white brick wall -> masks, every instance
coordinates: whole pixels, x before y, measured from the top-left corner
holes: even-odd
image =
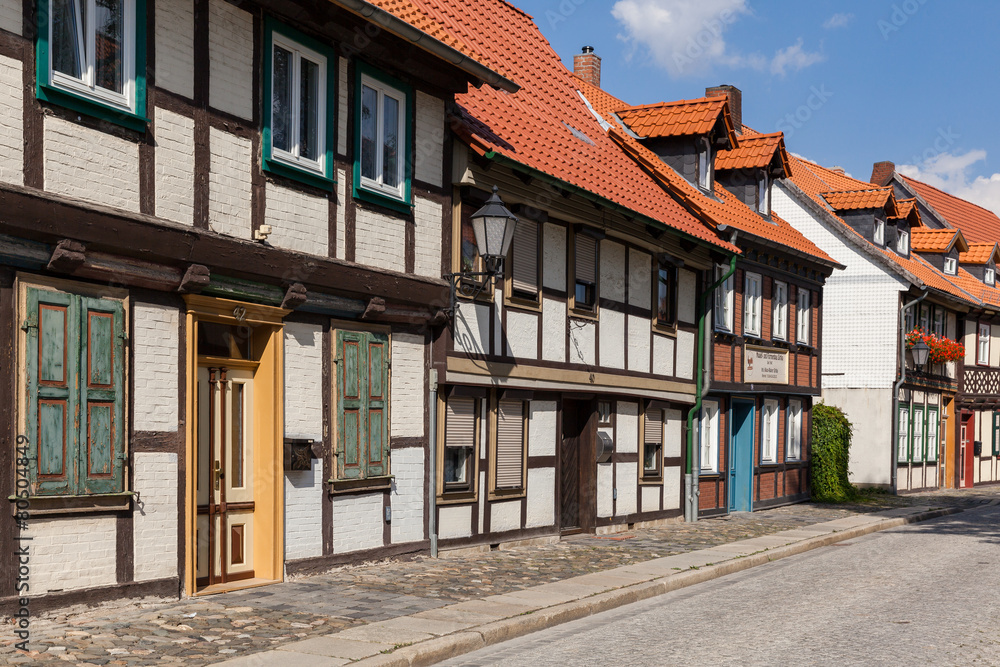
[[[600,313],[599,325],[600,329],[599,345],[600,351],[599,359],[602,366],[622,370],[625,366],[625,314],[605,307]]]
[[[543,226],[543,283],[545,287],[560,290],[567,290],[566,263],[566,227],[546,222]]]
[[[349,58],[345,57],[338,57],[338,77],[337,81],[338,89],[338,112],[337,116],[338,128],[338,144],[337,148],[338,154],[343,155],[347,154],[347,144],[348,98],[349,94],[348,69]],[[346,183],[343,177],[339,175],[337,183]]]
[[[22,62],[0,55],[0,131],[0,181],[21,185],[23,184],[23,125],[22,121],[23,107]],[[0,28],[4,25],[3,9],[10,0],[0,0]]]
[[[677,348],[676,353],[676,376],[685,379],[693,379],[695,359],[694,360],[696,334],[691,332],[681,331],[677,332],[676,344]]]
[[[348,188],[339,186],[335,188],[335,195],[337,198],[336,221],[336,257],[339,259],[344,259],[346,255],[346,201],[345,193]],[[346,171],[340,168],[337,172],[337,180],[338,184],[346,184]]]
[[[555,521],[555,468],[550,468],[528,469],[527,504],[526,521],[525,528],[533,528],[553,525]]]
[[[356,240],[355,259],[357,263],[383,269],[402,272],[405,267],[405,220],[398,217],[385,215],[371,210],[358,207],[356,211]]]
[[[574,363],[580,363],[593,366],[595,362],[595,347],[596,325],[592,321],[576,319],[569,319],[569,333],[570,337],[569,346],[569,362]]]
[[[565,300],[543,298],[543,335],[542,356],[544,360],[549,361],[566,362],[566,344],[567,306]]]
[[[602,299],[609,299],[621,302],[625,302],[625,246],[619,243],[603,239],[600,244],[600,270],[599,274],[600,284],[599,294]]]
[[[45,188],[49,191],[135,212],[139,211],[139,187],[138,144],[57,118],[49,116],[44,121],[44,163]]]
[[[285,502],[284,535],[285,558],[290,560],[322,556],[322,510],[323,494],[322,461],[313,459],[310,471],[285,471],[284,476],[284,494]]]
[[[521,503],[519,499],[515,501],[497,502],[491,503],[490,507],[491,517],[490,532],[497,533],[516,530],[521,528],[520,517],[520,509]]]
[[[223,0],[209,0],[209,55],[210,81],[209,104],[216,109],[248,119],[252,117],[253,65],[253,19],[252,15]]]
[[[651,276],[652,267],[650,254],[630,247],[629,252],[629,304],[649,309],[651,304],[652,294]]]
[[[439,507],[438,533],[441,539],[469,537],[472,533],[471,529],[472,513],[473,509],[478,510],[478,506],[464,505]]]
[[[141,431],[176,431],[178,427],[178,363],[179,311],[175,308],[152,304],[136,303],[134,310],[134,332],[133,349],[135,368],[133,383],[134,387],[134,419],[135,429]]]
[[[445,117],[443,100],[418,91],[416,96],[415,123],[415,138],[414,175],[415,179],[438,186],[442,185]]]
[[[391,542],[397,544],[422,540],[424,536],[423,520],[424,506],[424,450],[420,448],[405,448],[392,451],[391,457],[391,467],[394,480],[390,499],[391,507]]]
[[[284,328],[285,391],[284,396],[285,433],[287,437],[310,438],[321,440],[323,435],[322,412],[322,327],[318,325],[290,322]]]
[[[652,372],[658,375],[665,376],[673,376],[674,372],[674,350],[675,342],[672,337],[657,335],[653,335],[653,361],[654,365]]]
[[[392,362],[391,375],[391,409],[390,418],[391,436],[404,437],[420,437],[424,436],[425,402],[425,338],[419,335],[397,333],[392,336],[391,358]],[[395,473],[395,460],[393,460],[393,468]]]
[[[628,344],[629,348],[628,361],[629,371],[650,372],[650,366],[651,324],[648,318],[631,315],[628,318]]]
[[[158,0],[155,4],[156,86],[193,99],[193,82],[194,64],[193,60],[194,0]]]
[[[22,13],[23,9],[22,4],[19,0],[0,0],[0,28],[19,35],[22,33]]]
[[[30,595],[36,596],[55,591],[65,591],[114,585],[116,581],[116,518],[112,516],[81,518],[31,519],[29,529],[21,535],[32,538],[30,544]]]
[[[333,546],[336,554],[375,548],[383,546],[383,524],[382,493],[368,495],[335,497],[333,501]]]
[[[417,275],[440,278],[441,274],[442,258],[441,244],[443,224],[443,210],[440,204],[424,198],[416,197],[414,217],[415,221],[414,238],[414,273]]]
[[[528,433],[529,437],[528,448],[529,457],[540,456],[554,456],[556,452],[557,412],[555,401],[542,401],[534,400],[529,403],[529,414]]]
[[[210,155],[211,165],[209,179],[209,222],[212,230],[242,239],[251,239],[251,141],[211,127],[210,132]]]
[[[193,224],[194,190],[194,120],[160,108],[155,109],[155,125],[156,147],[155,153],[156,181],[155,191],[156,203],[156,215],[179,223]]]
[[[134,517],[134,577],[136,581],[142,581],[177,576],[178,522],[178,458],[176,453],[144,453],[138,452],[133,455],[134,467],[134,488],[140,497]]]
[[[273,231],[268,240],[273,246],[310,254],[324,256],[328,256],[329,220],[329,202],[328,198],[309,195],[268,182],[266,189],[265,223],[272,226]]]
[[[511,309],[507,314],[506,338],[507,342],[507,354],[519,359],[534,360],[538,358],[538,338],[539,316],[534,313],[528,313]]]

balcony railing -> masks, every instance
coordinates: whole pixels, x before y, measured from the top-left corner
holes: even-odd
[[[1000,368],[966,368],[963,373],[961,385],[959,391],[966,395],[991,396],[995,396],[1000,395]]]

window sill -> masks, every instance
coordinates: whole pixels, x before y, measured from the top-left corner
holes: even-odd
[[[292,180],[327,191],[333,191],[336,184],[335,180],[317,173],[299,168],[272,158],[264,158],[262,162],[263,172]]]
[[[412,211],[412,206],[410,202],[405,200],[396,198],[361,187],[355,184],[353,188],[353,197],[364,202],[376,205],[404,214],[410,214]]]
[[[699,473],[699,478],[708,477],[719,477],[723,474],[719,472],[711,470],[701,470]]]
[[[516,310],[520,310],[532,312],[542,312],[542,306],[540,300],[535,301],[525,298],[514,296],[507,296],[504,301],[504,307]]]
[[[572,305],[569,310],[569,317],[573,318],[589,320],[595,322],[599,320],[599,316],[597,311],[586,310],[580,309]]]
[[[640,475],[639,482],[640,485],[655,486],[659,486],[663,484],[663,478],[662,473],[655,476],[650,475],[645,477]]]
[[[439,493],[437,496],[437,505],[443,505],[466,504],[473,503],[478,500],[478,494],[474,491],[456,491],[452,492]]]
[[[527,494],[526,489],[522,488],[523,489],[499,490],[493,490],[488,495],[488,500],[493,501],[501,501],[525,498]]]
[[[395,477],[389,474],[389,476],[351,480],[342,480],[334,479],[328,480],[330,487],[329,493],[332,495],[347,495],[390,490]]]
[[[29,517],[37,516],[79,514],[131,510],[133,499],[136,494],[132,492],[101,494],[78,496],[31,496],[27,499],[30,504],[28,509]],[[25,499],[10,495],[9,500],[12,503]]]
[[[669,324],[662,324],[653,320],[651,323],[652,332],[673,337],[676,337],[678,327],[677,323]]]
[[[148,118],[104,104],[100,102],[63,89],[44,84],[37,84],[36,89],[36,96],[39,100],[84,114],[100,120],[104,120],[138,132],[145,133],[149,122]]]

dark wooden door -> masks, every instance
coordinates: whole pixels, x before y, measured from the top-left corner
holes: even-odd
[[[581,528],[580,519],[580,447],[581,434],[578,401],[563,401],[563,429],[560,450],[561,504],[560,525],[561,531],[571,531]]]

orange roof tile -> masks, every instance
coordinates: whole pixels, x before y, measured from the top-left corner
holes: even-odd
[[[487,87],[473,88],[456,97],[458,104],[453,125],[456,133],[479,153],[507,160],[576,187],[691,236],[727,250],[739,252],[671,198],[609,138],[579,95],[580,80],[570,73],[529,16],[502,0],[480,0],[473,11],[464,0],[409,0],[483,55],[485,65],[501,72],[521,85],[521,91],[511,94]]]
[[[961,229],[970,242],[991,242],[1000,238],[1000,218],[991,211],[912,178],[900,175],[901,180],[925,201],[951,226]]]
[[[838,211],[862,209],[876,209],[888,207],[891,215],[896,213],[894,196],[892,187],[847,191],[834,191],[821,193],[823,197],[832,208]]]
[[[1000,290],[995,286],[990,286],[974,276],[964,269],[959,266],[958,275],[950,277],[950,280],[963,290],[969,293],[983,302],[991,306],[1000,307]]]
[[[960,262],[964,264],[977,265],[987,264],[991,259],[996,263],[1000,263],[1000,247],[997,242],[988,242],[984,243],[970,243],[968,251],[960,254]]]
[[[896,200],[897,214],[894,218],[908,220],[911,226],[916,226],[918,227],[923,225],[922,219],[915,198]]]
[[[721,120],[725,126],[730,146],[735,148],[740,144],[733,128],[727,97],[713,97],[637,106],[626,106],[617,110],[618,117],[635,133],[645,138],[656,138],[703,135],[710,133]]]
[[[777,154],[780,158],[785,177],[790,176],[791,172],[782,131],[777,133],[744,135],[739,140],[739,145],[736,149],[720,151],[716,158],[716,170],[724,170],[764,168],[770,165]]]
[[[954,245],[962,238],[959,230],[951,229],[934,229],[926,227],[911,228],[911,249],[918,252],[925,252],[940,253],[949,252]]]

